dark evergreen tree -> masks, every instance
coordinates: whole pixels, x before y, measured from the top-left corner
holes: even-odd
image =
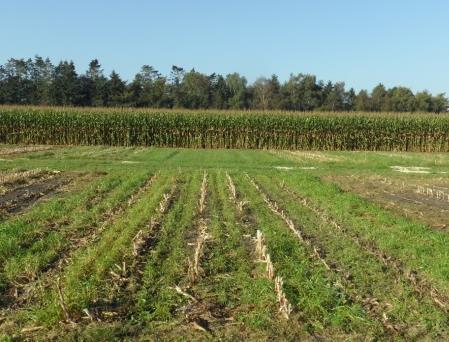
[[[185,73],[184,68],[173,65],[171,70],[169,79],[170,85],[169,90],[170,102],[172,107],[181,107],[185,101],[184,99],[185,95],[183,92],[182,85]]]
[[[26,60],[22,59],[17,59],[11,58],[4,66],[2,70],[3,75],[0,77],[3,79],[2,86],[3,90],[2,91],[4,98],[4,102],[10,104],[33,104],[33,84],[31,79],[32,67],[33,64],[31,59]]]
[[[125,105],[125,98],[126,82],[121,79],[119,74],[113,70],[110,75],[108,80],[106,81],[105,88],[103,95],[103,101],[106,106],[121,106]]]
[[[33,86],[32,103],[36,105],[41,104],[46,105],[50,104],[50,92],[52,81],[53,81],[54,67],[49,58],[44,59],[39,56],[35,56],[34,63],[32,66],[31,75],[31,79]]]
[[[346,111],[353,111],[355,107],[356,94],[353,88],[350,88],[350,90],[344,93],[343,105],[343,109]]]
[[[83,103],[84,105],[95,106],[101,106],[105,105],[104,100],[107,96],[106,92],[107,92],[106,86],[107,80],[105,76],[103,75],[103,71],[99,62],[97,59],[93,59],[89,64],[89,67],[84,77],[81,77],[82,93],[84,98]]]
[[[53,81],[50,88],[50,100],[52,104],[59,105],[80,105],[82,97],[81,96],[81,86],[73,61],[61,61],[55,68],[53,77]]]

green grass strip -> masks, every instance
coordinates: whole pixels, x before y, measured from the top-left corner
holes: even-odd
[[[449,296],[449,234],[433,230],[424,224],[414,220],[397,215],[378,205],[370,202],[353,193],[343,192],[338,186],[324,182],[318,178],[305,173],[292,173],[287,176],[277,173],[276,177],[284,179],[287,185],[302,195],[309,198],[333,217],[368,241],[372,242],[388,254],[399,259],[408,267],[417,270],[424,276],[433,283],[436,288]]]
[[[62,226],[67,225],[89,206],[95,198],[107,193],[120,184],[120,178],[115,175],[108,175],[90,183],[82,189],[60,197],[54,198],[48,202],[40,203],[24,214],[12,218],[0,224],[0,265],[16,254],[27,248],[37,239],[41,238],[52,229],[58,229]]]
[[[29,248],[19,252],[5,262],[4,270],[5,278],[10,282],[15,281],[23,277],[30,279],[35,278],[39,271],[56,260],[61,253],[73,244],[68,238],[84,237],[88,233],[94,233],[95,228],[100,226],[103,216],[108,210],[112,210],[120,205],[126,205],[128,199],[145,181],[149,176],[149,171],[141,171],[135,173],[130,177],[124,174],[120,174],[120,183],[109,193],[91,208],[79,213],[69,225],[59,230],[52,231],[42,239],[37,241]]]
[[[211,241],[207,243],[209,258],[204,262],[205,279],[198,284],[198,290],[204,293],[204,297],[211,297],[220,305],[225,307],[236,320],[242,323],[244,327],[238,327],[238,332],[234,329],[227,329],[223,331],[226,336],[231,333],[236,333],[235,338],[242,336],[254,338],[293,338],[300,339],[307,336],[301,324],[289,324],[278,315],[278,307],[273,281],[265,277],[265,266],[255,260],[253,238],[256,234],[256,227],[242,224],[243,217],[238,211],[234,203],[229,199],[230,195],[227,188],[227,180],[223,172],[211,173],[211,183],[210,200],[211,212],[210,233],[212,237]]]
[[[105,302],[114,295],[113,285],[108,281],[108,274],[113,268],[115,264],[121,264],[125,256],[130,254],[132,250],[132,241],[139,230],[148,224],[164,193],[169,192],[171,176],[167,174],[161,175],[148,192],[142,195],[141,199],[126,211],[124,215],[120,217],[107,228],[103,233],[100,240],[78,251],[73,257],[73,262],[66,268],[61,276],[61,283],[68,311],[78,316],[82,310],[89,307],[96,301]],[[53,289],[43,299],[43,307],[34,311],[39,321],[45,323],[52,323],[64,318],[60,305],[57,289]]]
[[[142,289],[136,293],[136,314],[140,322],[147,322],[145,330],[149,329],[154,326],[147,321],[161,321],[166,322],[174,318],[176,309],[184,302],[185,298],[176,293],[172,288],[182,282],[187,275],[187,266],[186,259],[187,253],[185,237],[186,232],[191,229],[201,188],[202,172],[193,172],[188,174],[185,187],[183,187],[178,200],[162,221],[156,244],[149,255],[142,279]]]

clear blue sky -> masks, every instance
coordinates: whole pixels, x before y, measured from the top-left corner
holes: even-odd
[[[282,81],[287,79],[290,73],[312,73],[325,80],[344,81],[350,87],[370,89],[381,81],[387,86],[404,85],[416,90],[428,89],[433,92],[449,92],[449,1],[437,0],[361,0],[267,1],[263,0],[189,1],[98,0],[10,1],[4,0],[0,7],[0,63],[4,64],[9,57],[32,57],[36,54],[50,58],[55,62],[61,59],[72,59],[76,64],[79,72],[84,72],[91,59],[98,58],[107,74],[114,68],[126,79],[131,79],[143,64],[150,64],[164,74],[168,74],[173,64],[207,73],[217,72],[224,74],[236,71],[244,75],[251,81],[260,76],[276,73]]]

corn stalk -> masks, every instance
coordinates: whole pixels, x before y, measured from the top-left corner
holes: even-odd
[[[279,306],[279,311],[285,319],[289,320],[289,316],[292,311],[291,303],[289,303],[283,290],[283,279],[279,276],[275,277],[275,273],[273,264],[271,260],[270,254],[267,253],[267,248],[264,237],[261,231],[257,230],[255,239],[255,253],[257,258],[259,262],[264,262],[266,265],[266,275],[269,279],[274,280],[274,287],[278,302]]]
[[[206,215],[207,197],[207,174],[205,171],[204,173],[200,193],[200,197],[198,203],[198,213],[199,217],[198,222],[198,233],[195,245],[194,253],[192,258],[188,257],[188,277],[191,284],[195,283],[201,274],[201,270],[200,265],[205,243],[209,236],[207,230],[208,230],[207,223]]]

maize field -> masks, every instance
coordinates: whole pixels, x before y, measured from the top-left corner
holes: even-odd
[[[13,144],[91,145],[172,147],[187,148],[221,148],[299,150],[354,150],[387,151],[449,152],[449,115],[412,114],[320,113],[254,112],[163,110],[49,108],[29,107],[0,107],[0,143]]]

